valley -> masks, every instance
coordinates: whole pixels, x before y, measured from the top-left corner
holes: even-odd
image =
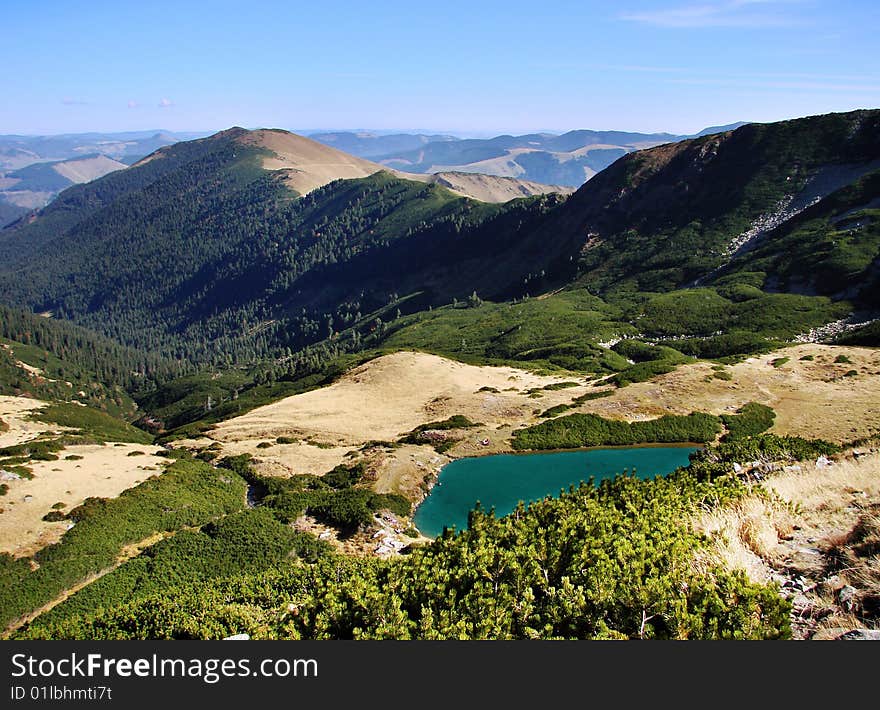
[[[372,153],[363,158],[286,131],[234,129],[162,147],[129,167],[69,188],[27,221],[0,231],[0,473],[0,552],[2,625],[15,638],[215,638],[242,632],[257,638],[742,638],[832,637],[877,624],[876,559],[869,554],[880,430],[878,166],[880,162],[880,111],[858,111],[769,124],[749,124],[695,137],[555,136],[556,143],[590,138],[604,151],[614,137],[627,149],[576,191],[504,177],[432,171],[447,164],[420,155],[419,174],[402,172],[364,137],[328,140]],[[448,463],[493,454],[647,446],[694,447],[689,462],[653,480],[623,475],[535,501],[505,517],[472,511],[468,528],[425,538],[412,521]],[[415,150],[452,152],[464,147],[443,138]],[[816,549],[822,564],[806,565],[802,548]],[[844,557],[860,572],[837,569]]]

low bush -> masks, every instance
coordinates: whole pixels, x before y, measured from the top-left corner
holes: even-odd
[[[628,445],[646,443],[703,442],[713,441],[721,429],[718,417],[703,413],[693,413],[687,416],[665,415],[655,420],[632,422],[610,420],[594,414],[573,414],[548,421],[514,432],[512,443],[514,449],[548,450],[610,445]]]
[[[738,410],[734,415],[721,414],[721,419],[728,431],[722,441],[734,441],[755,436],[762,433],[771,428],[775,419],[775,413],[772,408],[755,402],[749,402]]]
[[[203,524],[212,518],[243,508],[246,483],[230,471],[217,470],[204,463],[179,461],[160,476],[155,476],[111,499],[90,498],[64,516],[75,524],[58,542],[37,552],[32,559],[40,566],[32,570],[29,559],[0,554],[0,626],[4,627],[17,618],[40,606],[87,577],[113,564],[122,548],[159,532],[177,530],[184,527]]]

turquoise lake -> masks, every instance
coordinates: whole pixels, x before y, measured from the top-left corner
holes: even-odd
[[[498,517],[512,512],[520,501],[527,503],[558,493],[592,477],[597,481],[622,473],[625,469],[641,478],[652,478],[659,474],[665,474],[689,463],[689,456],[696,447],[622,447],[521,455],[496,455],[455,460],[442,469],[437,483],[417,510],[414,519],[415,524],[424,535],[434,537],[442,533],[444,526],[464,530],[467,526],[468,514],[478,500],[486,511],[494,507]]]

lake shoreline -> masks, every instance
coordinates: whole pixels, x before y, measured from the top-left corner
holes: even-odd
[[[434,495],[431,514],[441,516],[444,526],[451,525],[463,530],[461,523],[478,500],[486,508],[500,509],[498,515],[505,515],[516,507],[519,500],[529,503],[591,479],[601,480],[636,471],[651,471],[645,477],[667,474],[689,463],[690,454],[705,446],[697,443],[677,442],[673,444],[656,443],[621,446],[587,447],[567,450],[492,453],[481,456],[454,457],[433,475],[421,500],[415,505],[412,518],[414,524],[424,537],[432,537],[421,528],[426,527],[433,533],[440,523],[425,523],[425,505]],[[534,463],[539,456],[551,457],[550,467]],[[445,481],[440,479],[451,467],[458,477]],[[448,482],[453,486],[437,493],[435,487]],[[663,452],[659,457],[650,456],[651,451]]]

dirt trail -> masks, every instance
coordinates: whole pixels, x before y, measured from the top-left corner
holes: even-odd
[[[15,621],[0,634],[0,639],[4,639],[33,620],[65,601],[74,594],[102,577],[112,572],[124,563],[136,556],[149,547],[171,535],[167,533],[156,533],[138,542],[125,546],[120,552],[114,564],[90,575],[71,587],[61,592],[58,596],[31,612]]]

